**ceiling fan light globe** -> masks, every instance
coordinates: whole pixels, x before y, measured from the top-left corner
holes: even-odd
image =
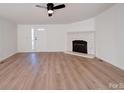
[[[53,14],[53,10],[48,10],[48,14]]]

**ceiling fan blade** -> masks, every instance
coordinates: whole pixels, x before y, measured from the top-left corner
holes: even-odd
[[[65,8],[65,5],[63,4],[59,5],[56,6],[52,8],[54,9],[58,9]]]
[[[34,7],[43,8],[47,9],[47,7],[39,5],[37,5]]]

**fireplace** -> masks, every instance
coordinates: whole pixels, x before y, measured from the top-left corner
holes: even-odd
[[[73,41],[72,42],[73,46],[72,51],[82,53],[86,53],[87,55],[87,42],[83,40],[75,40]]]

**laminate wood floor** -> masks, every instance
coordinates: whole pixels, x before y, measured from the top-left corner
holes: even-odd
[[[43,52],[45,53],[19,53],[5,60],[4,62],[0,64],[0,89],[25,89],[27,90],[32,89],[37,89],[56,90],[65,90],[92,89],[124,89],[124,71],[123,71],[112,65],[105,62],[102,62],[97,59],[90,59],[71,55],[62,53],[61,52],[55,53],[47,53]]]

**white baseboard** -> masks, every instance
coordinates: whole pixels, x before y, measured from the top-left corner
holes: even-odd
[[[16,54],[18,52],[13,52],[15,53],[12,53],[8,55],[7,56],[0,59],[0,63],[1,62],[12,56]]]
[[[63,51],[18,51],[18,53],[26,53],[30,52],[29,53],[33,52],[37,52],[35,53],[40,52],[65,52]]]

